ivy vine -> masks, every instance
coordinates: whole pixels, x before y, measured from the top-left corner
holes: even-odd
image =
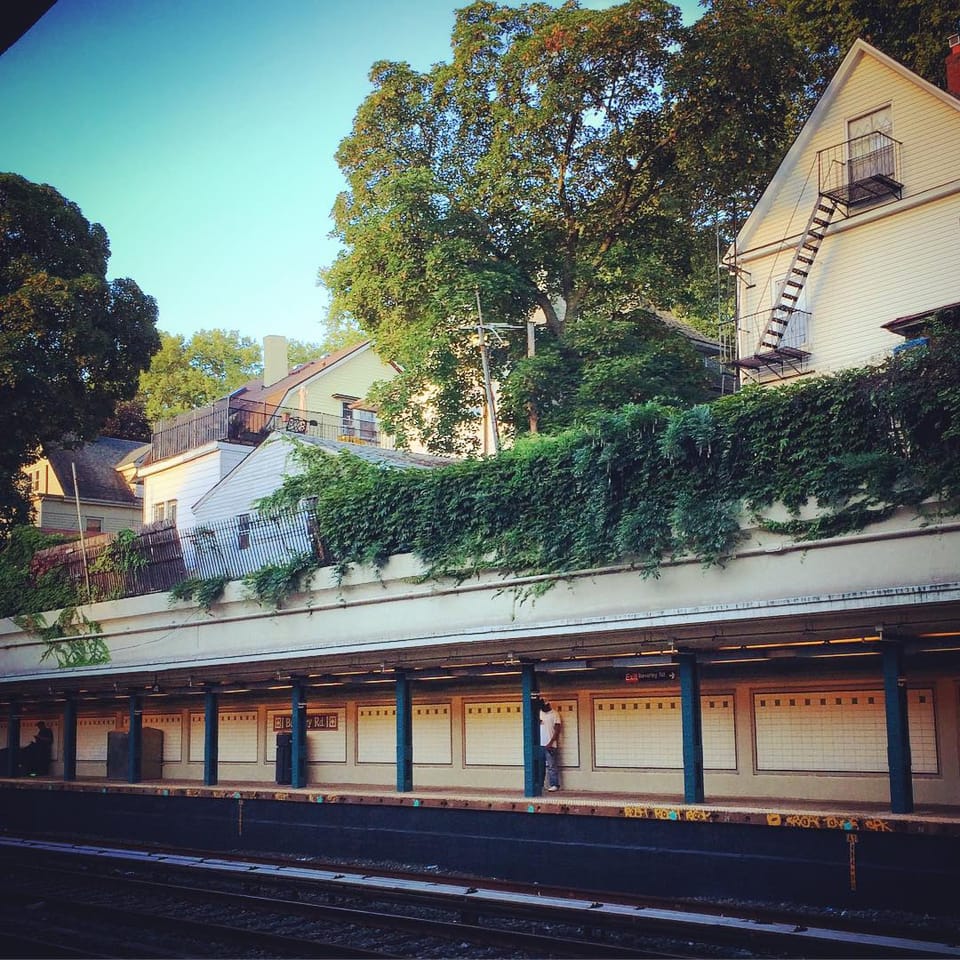
[[[413,552],[426,563],[429,577],[467,577],[484,569],[509,574],[561,574],[577,569],[628,563],[654,576],[666,558],[692,556],[707,564],[723,563],[735,547],[748,520],[803,541],[848,533],[883,519],[896,509],[936,498],[954,513],[960,494],[960,324],[955,313],[934,323],[929,345],[893,357],[882,366],[805,379],[774,389],[753,387],[686,410],[657,403],[627,406],[560,435],[525,438],[495,458],[469,460],[439,469],[402,471],[371,464],[347,453],[334,458],[312,447],[297,451],[303,470],[258,504],[261,510],[293,508],[306,497],[315,497],[318,527],[341,575],[352,563],[380,566],[394,553]],[[773,504],[785,504],[789,521],[767,519]]]
[[[247,588],[249,596],[262,606],[269,606],[274,609],[279,609],[284,601],[290,596],[308,585],[310,576],[320,565],[320,560],[310,552],[294,555],[287,561],[266,565],[244,576],[243,581]]]
[[[63,608],[55,621],[48,625],[42,614],[26,614],[12,618],[24,632],[39,638],[46,645],[39,661],[44,662],[52,657],[60,668],[98,665],[109,663],[111,659],[108,646],[101,636],[102,628],[100,623],[89,619],[74,606]]]
[[[195,600],[202,609],[208,612],[212,609],[213,605],[221,599],[229,579],[225,574],[206,578],[190,577],[173,586],[170,591],[170,602]]]

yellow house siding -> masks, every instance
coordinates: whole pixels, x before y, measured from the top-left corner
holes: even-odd
[[[905,199],[948,183],[960,181],[960,110],[952,108],[915,83],[870,56],[862,56],[837,94],[781,183],[768,213],[758,222],[741,249],[741,255],[801,233],[818,195],[817,152],[847,141],[847,121],[888,104],[892,113],[894,138],[902,143],[902,176]]]
[[[358,354],[353,355],[320,374],[313,380],[304,385],[302,408],[300,387],[292,390],[283,405],[336,417],[341,415],[341,400],[335,398],[335,394],[364,399],[373,383],[393,378],[396,374],[395,369],[382,361],[372,349],[366,349]]]
[[[116,532],[126,528],[138,528],[142,521],[139,504],[131,507],[123,507],[104,504],[88,503],[81,501],[80,512],[85,524],[88,518],[99,518],[102,522],[101,532],[106,533]],[[45,529],[78,531],[77,511],[74,502],[65,500],[44,500],[38,505],[37,518],[37,525]]]
[[[953,195],[871,222],[865,222],[826,238],[804,290],[806,310],[811,314],[807,347],[811,354],[809,367],[821,373],[881,360],[904,339],[882,328],[893,319],[960,300],[960,191]],[[755,261],[751,269],[760,282],[748,293],[746,314],[771,307],[770,279],[785,272],[791,255],[787,252]],[[757,344],[741,343],[741,349],[753,350]]]
[[[738,253],[742,275],[739,306],[740,356],[757,352],[763,314],[774,305],[774,283],[786,273],[809,216],[819,198],[818,152],[847,142],[849,120],[889,106],[893,137],[902,144],[900,175],[903,195],[848,211],[840,205],[807,277],[798,308],[810,314],[803,344],[785,338],[786,345],[800,345],[811,354],[805,369],[822,373],[883,360],[903,339],[883,329],[883,323],[960,300],[960,121],[960,110],[943,101],[937,94],[869,53],[861,53],[841,82],[817,110],[741,234]]]

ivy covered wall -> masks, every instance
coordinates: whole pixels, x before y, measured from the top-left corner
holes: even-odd
[[[749,521],[803,539],[822,538],[862,528],[897,509],[934,498],[954,513],[960,489],[960,332],[955,314],[935,321],[928,346],[908,350],[877,367],[797,380],[778,388],[751,387],[711,403],[683,410],[654,403],[630,406],[557,436],[529,438],[495,458],[470,460],[437,470],[403,472],[369,465],[348,454],[335,458],[310,448],[300,452],[305,473],[288,479],[260,508],[293,507],[307,497],[316,497],[319,529],[341,570],[353,563],[381,564],[392,554],[412,551],[427,563],[431,576],[465,576],[482,569],[514,573],[555,573],[627,562],[654,574],[666,556],[695,556],[707,563],[722,562]],[[763,516],[776,503],[785,504],[794,519],[776,523]],[[801,509],[813,503],[817,508],[814,519],[801,519]]]

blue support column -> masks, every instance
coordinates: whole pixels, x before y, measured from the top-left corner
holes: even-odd
[[[523,728],[524,795],[528,797],[542,796],[543,777],[539,731],[538,691],[534,664],[525,662],[522,666],[522,706]]]
[[[142,701],[139,693],[132,693],[129,697],[129,724],[128,747],[128,783],[137,783],[141,782],[142,762]]]
[[[19,703],[12,699],[8,705],[7,718],[7,751],[5,768],[0,772],[4,777],[16,777],[19,763],[20,739],[20,722]]]
[[[405,672],[397,670],[396,677],[396,779],[398,792],[410,792],[413,788],[413,747],[411,683]]]
[[[294,678],[292,687],[291,746],[291,787],[296,788],[301,788],[305,786],[306,754],[307,709],[303,681],[299,678]]]
[[[893,813],[911,813],[914,808],[911,755],[910,750],[906,679],[903,671],[902,648],[898,642],[887,642],[883,648],[883,670],[891,809]]]
[[[216,688],[212,686],[205,686],[204,759],[204,784],[210,786],[216,785],[218,781],[219,743],[219,700]]]
[[[76,781],[77,711],[77,704],[75,695],[68,694],[63,711],[62,749],[63,767],[63,781]]]
[[[702,732],[699,671],[696,655],[691,653],[683,653],[678,656],[680,680],[684,782],[684,802],[690,804],[702,803],[704,799]]]

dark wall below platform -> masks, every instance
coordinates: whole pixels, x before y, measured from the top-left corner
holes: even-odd
[[[236,854],[278,854],[322,860],[380,862],[480,878],[499,878],[608,894],[725,898],[953,913],[960,880],[960,837],[893,833],[858,833],[854,847],[856,890],[851,891],[851,834],[836,830],[777,829],[752,825],[665,821],[559,814],[533,814],[368,804],[291,802],[283,800],[193,797],[12,789],[0,787],[0,829],[11,834],[44,835],[61,841],[158,844]]]

